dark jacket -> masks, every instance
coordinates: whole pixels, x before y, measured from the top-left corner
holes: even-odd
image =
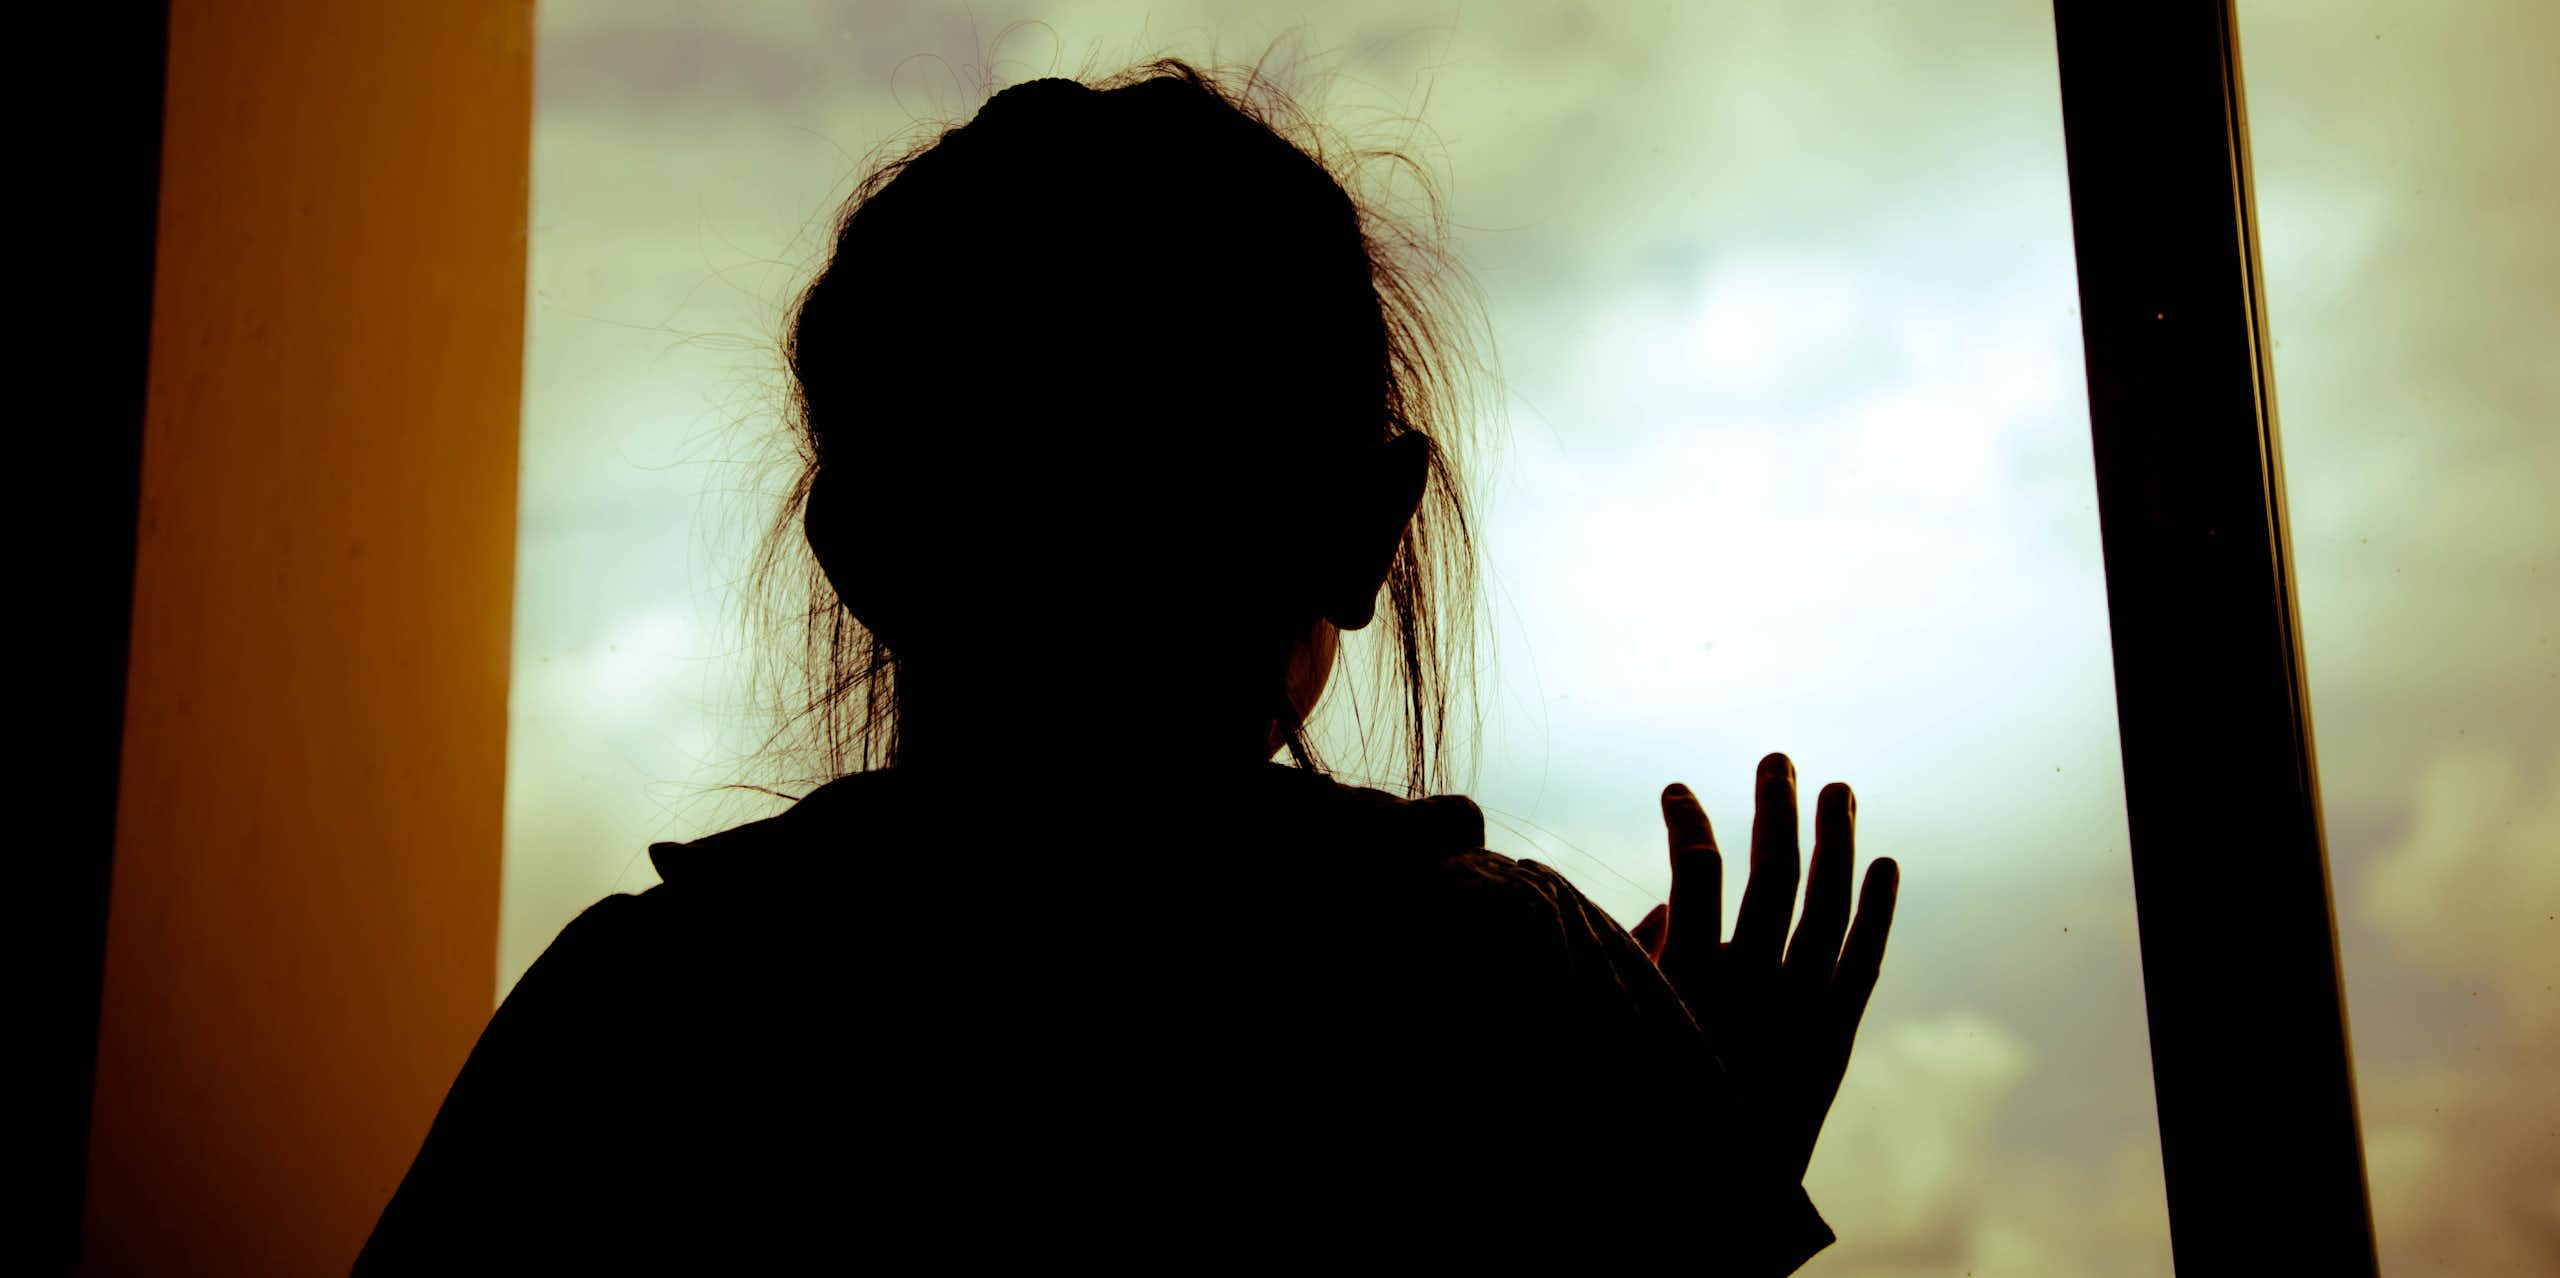
[[[1484,850],[1481,811],[1457,795],[1412,802],[1276,764],[1152,792],[1126,782],[952,791],[888,771],[845,776],[772,819],[651,851],[663,883],[601,900],[568,925],[492,1017],[356,1266],[356,1273],[655,1270],[834,1272],[919,1261],[1230,1268],[1276,1261],[1475,1258],[1607,1267],[1658,1255],[1686,1273],[1788,1274],[1833,1239],[1800,1187],[1739,1170],[1718,1137],[1731,1099],[1689,1013],[1627,933],[1548,867]]]

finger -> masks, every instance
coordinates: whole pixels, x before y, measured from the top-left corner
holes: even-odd
[[[1655,905],[1632,930],[1631,934],[1641,948],[1658,963],[1661,959],[1662,947],[1668,910],[1667,905]]]
[[[1815,817],[1815,843],[1805,877],[1803,911],[1788,949],[1785,962],[1789,988],[1810,1007],[1832,983],[1849,917],[1851,901],[1851,868],[1854,863],[1854,795],[1846,784],[1834,782],[1819,792]]]
[[[1879,858],[1870,865],[1859,893],[1856,915],[1850,929],[1833,984],[1833,1013],[1838,1055],[1844,1064],[1878,978],[1898,895],[1898,865],[1889,858]]]
[[[1794,769],[1783,753],[1773,753],[1762,760],[1757,781],[1750,855],[1750,875],[1741,903],[1734,936],[1733,957],[1742,970],[1777,969],[1781,959],[1801,869]]]
[[[1722,925],[1722,858],[1704,808],[1688,788],[1675,783],[1663,792],[1662,804],[1670,845],[1672,883],[1659,962],[1674,988],[1697,1009],[1710,997]]]
[[[1684,851],[1699,847],[1715,847],[1715,837],[1704,809],[1692,791],[1682,783],[1675,782],[1666,786],[1660,798],[1668,842],[1668,850],[1676,871]]]

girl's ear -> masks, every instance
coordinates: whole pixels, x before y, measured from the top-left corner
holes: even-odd
[[[1384,586],[1410,522],[1417,511],[1428,479],[1431,441],[1422,431],[1409,431],[1386,442],[1360,463],[1362,473],[1352,476],[1342,514],[1340,552],[1334,580],[1328,583],[1325,617],[1341,630],[1360,630],[1373,620],[1377,596]]]
[[[813,555],[841,599],[843,591],[838,566],[841,561],[840,516],[831,481],[832,471],[820,466],[810,477],[809,488],[803,499],[802,514],[804,535]]]
[[[881,578],[888,565],[876,556],[861,562],[863,571],[856,571],[855,535],[857,530],[836,470],[822,466],[812,475],[802,514],[806,541],[840,603],[866,628],[886,640],[886,631],[899,629],[899,619],[891,616],[890,594]]]

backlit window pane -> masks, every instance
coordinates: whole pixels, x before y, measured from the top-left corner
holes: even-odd
[[[1313,5],[1271,69],[1320,94],[1334,121],[1411,148],[1435,166],[1497,334],[1508,428],[1466,457],[1483,523],[1488,648],[1476,785],[1496,850],[1551,863],[1628,924],[1667,891],[1656,794],[1675,778],[1699,790],[1731,850],[1744,847],[1752,763],[1770,749],[1795,757],[1807,792],[1838,778],[1859,788],[1861,851],[1898,858],[1905,881],[1889,964],[1808,1184],[1842,1239],[1809,1274],[2160,1274],[2168,1257],[2121,795],[2050,11],[2032,0],[1946,4],[1407,5],[1366,1]],[[504,972],[509,983],[586,903],[651,881],[642,845],[748,819],[771,803],[709,788],[747,775],[740,640],[722,627],[745,542],[769,509],[733,465],[777,428],[771,340],[865,154],[922,118],[965,117],[985,85],[1172,54],[1250,62],[1286,32],[1250,7],[543,5]],[[1588,1096],[1589,1122],[1640,1125],[1646,1116]]]
[[[2334,889],[2377,1234],[2386,1273],[2545,1273],[2560,1270],[2560,1105],[2548,1076],[2560,1047],[2560,646],[2560,525],[2549,488],[2560,471],[2560,272],[2559,95],[2549,68],[2560,45],[2560,7],[2530,2],[2322,4],[2303,0],[2242,0],[2240,11],[2274,360]]]

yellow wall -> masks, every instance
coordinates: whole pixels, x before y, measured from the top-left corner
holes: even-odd
[[[497,918],[522,336],[532,40],[531,3],[349,4],[318,0],[179,0],[173,6],[133,633],[85,1227],[87,1271],[342,1275],[492,1006]]]

